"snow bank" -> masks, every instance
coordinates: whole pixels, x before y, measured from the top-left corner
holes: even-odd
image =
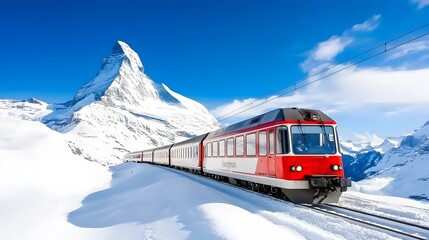
[[[39,122],[5,119],[0,119],[0,227],[0,239],[81,239],[91,236],[92,232],[75,226],[67,222],[67,213],[80,206],[80,202],[85,195],[98,189],[108,187],[108,182],[110,175],[106,168],[102,167],[98,164],[84,160],[72,154],[62,135],[51,130]]]
[[[107,168],[85,160],[72,154],[63,135],[53,131],[38,122],[0,119],[0,239],[34,239],[39,240],[76,239],[107,240],[128,239],[154,239],[158,240],[183,239],[326,239],[394,239],[385,233],[372,230],[292,204],[272,199],[208,179],[171,169],[145,164],[127,163]]]

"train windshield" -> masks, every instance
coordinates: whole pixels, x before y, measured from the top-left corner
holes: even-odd
[[[292,143],[293,154],[335,154],[336,150],[336,147],[334,135],[334,130],[332,126],[319,125],[315,126],[309,126],[297,125],[291,127]]]

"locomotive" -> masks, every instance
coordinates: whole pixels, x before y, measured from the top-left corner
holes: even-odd
[[[336,122],[319,110],[296,108],[280,108],[240,122],[181,142],[156,148],[125,154],[124,161],[144,162],[168,166],[207,176],[236,185],[246,187],[256,191],[271,194],[295,203],[337,203],[342,193],[351,185],[351,180],[345,178],[339,146]]]

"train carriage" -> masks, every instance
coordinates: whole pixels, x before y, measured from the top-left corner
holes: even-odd
[[[250,184],[255,187],[275,192],[280,190],[291,202],[314,203],[337,202],[341,194],[351,183],[349,179],[344,179],[344,175],[339,147],[335,121],[320,111],[316,110],[290,108],[292,109],[278,109],[238,123],[208,134],[203,143],[205,150],[205,155],[203,167],[203,172],[228,177],[231,183]]]
[[[201,172],[202,168],[203,155],[203,151],[202,140],[209,134],[205,134],[174,144],[170,150],[171,154],[171,166],[188,169],[193,171],[197,171]]]
[[[136,152],[132,152],[125,155],[123,161],[126,162],[142,162],[142,151],[134,151]]]
[[[170,166],[170,148],[174,145],[170,144],[172,145],[169,145],[154,149],[153,152],[153,163]]]
[[[148,149],[150,150],[146,150],[142,151],[142,162],[151,163],[153,163],[153,153],[155,149]]]

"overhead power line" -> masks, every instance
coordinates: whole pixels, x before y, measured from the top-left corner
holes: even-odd
[[[222,122],[232,117],[264,104],[273,100],[319,81],[326,78],[339,73],[340,72],[369,60],[393,50],[399,47],[410,43],[426,36],[429,35],[429,32],[424,33],[419,35],[415,37],[394,45],[390,47],[387,45],[412,34],[420,30],[429,26],[429,23],[421,26],[396,37],[376,46],[362,52],[354,56],[334,65],[332,65],[322,70],[303,79],[296,82],[288,87],[266,96],[265,98],[258,99],[238,108],[220,116],[218,121]],[[382,47],[381,51],[380,51],[372,55],[361,60],[344,65],[346,63]],[[313,78],[329,71],[339,66],[345,66],[337,70],[328,74],[311,81],[304,83],[302,82],[309,80]],[[303,83],[302,86],[298,84]],[[260,104],[256,102],[261,101]],[[270,96],[274,96],[270,98]],[[262,100],[266,98],[266,100]]]

